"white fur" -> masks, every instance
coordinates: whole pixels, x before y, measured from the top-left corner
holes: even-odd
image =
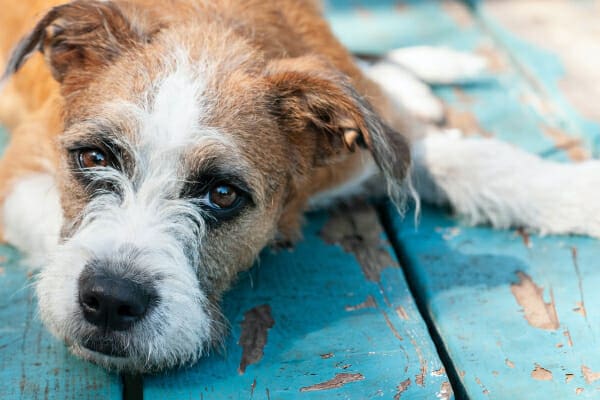
[[[454,84],[480,78],[486,67],[487,63],[485,59],[474,54],[457,51],[449,48],[426,46],[416,46],[403,48],[395,49],[386,54],[387,59],[402,66],[419,78],[424,81],[431,84]]]
[[[361,160],[362,164],[353,177],[348,180],[341,185],[331,189],[318,193],[310,198],[309,205],[310,209],[322,209],[328,207],[342,199],[364,194],[366,184],[372,180],[376,176],[380,174],[379,169],[370,154],[364,153]]]
[[[186,144],[232,146],[217,130],[201,125],[207,111],[203,100],[203,82],[188,65],[179,61],[145,97],[151,102],[145,104],[115,103],[104,107],[114,113],[126,114],[128,122],[138,130],[136,142],[126,144],[134,159],[136,167],[131,176],[110,168],[100,169],[92,176],[100,181],[113,183],[120,193],[97,193],[87,205],[77,231],[59,248],[51,263],[42,271],[37,287],[42,318],[50,330],[61,339],[70,341],[74,352],[111,368],[125,368],[130,371],[143,371],[151,367],[167,367],[195,360],[213,338],[211,334],[218,323],[208,312],[209,302],[198,281],[198,274],[211,265],[203,265],[201,250],[204,233],[204,220],[197,202],[202,200],[178,199],[185,177],[185,168],[181,164],[181,155],[190,148]],[[156,278],[159,301],[149,315],[126,332],[115,334],[129,345],[130,358],[115,358],[92,352],[80,346],[82,338],[91,332],[79,309],[77,282],[82,271],[91,260],[112,260],[126,253],[134,249],[125,269],[116,273],[134,279],[139,274]]]
[[[3,219],[5,239],[24,253],[27,257],[26,263],[32,266],[42,266],[47,262],[48,256],[56,247],[63,219],[59,196],[53,176],[46,173],[39,173],[25,176],[16,181],[5,200],[3,211]]]
[[[425,84],[413,75],[401,67],[393,63],[384,60],[384,61],[377,62],[373,65],[363,69],[367,76],[380,85],[384,91],[397,107],[405,109],[411,114],[423,120],[438,123],[442,121],[444,117],[444,107],[442,103],[433,93],[429,86]]]
[[[456,134],[438,134],[429,136],[413,145],[414,171],[414,181],[418,191],[424,200],[437,204],[450,203],[454,210],[472,224],[489,223],[498,228],[527,227],[545,234],[558,234],[573,233],[600,237],[600,160],[571,164],[547,161],[513,146],[494,139],[464,138]]]

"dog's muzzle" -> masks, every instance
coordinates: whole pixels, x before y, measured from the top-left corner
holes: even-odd
[[[111,339],[112,333],[118,331],[125,331],[144,318],[158,301],[158,295],[152,285],[134,281],[129,278],[119,277],[100,269],[95,265],[88,265],[81,274],[79,280],[79,305],[86,321],[95,327],[96,334],[85,341],[84,346],[94,351],[118,357],[122,353]]]

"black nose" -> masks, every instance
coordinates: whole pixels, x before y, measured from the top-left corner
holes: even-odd
[[[109,277],[105,275],[84,270],[79,280],[79,302],[85,318],[88,322],[104,329],[118,331],[126,330],[146,314],[154,297],[152,290],[128,279]]]

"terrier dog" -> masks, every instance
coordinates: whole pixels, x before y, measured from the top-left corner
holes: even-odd
[[[514,177],[513,162],[520,162],[533,172],[516,183],[548,197],[555,186],[535,183],[549,163],[493,140],[469,141],[443,134],[419,135],[420,127],[393,105],[383,91],[358,68],[353,59],[332,34],[315,0],[279,0],[79,0],[64,4],[55,0],[28,1],[21,4],[0,0],[0,62],[7,64],[0,107],[0,118],[11,131],[10,142],[0,162],[1,227],[4,239],[29,254],[31,263],[42,265],[37,286],[41,319],[53,334],[66,342],[76,355],[112,369],[147,372],[193,362],[225,334],[218,302],[237,274],[251,265],[261,250],[269,244],[288,244],[298,239],[303,211],[311,204],[324,204],[369,190],[390,194],[400,206],[411,164],[409,142],[414,143],[416,187],[430,202],[448,202],[475,222],[490,221],[499,226],[524,225],[548,232],[577,232],[599,235],[598,223],[590,223],[588,214],[599,206],[585,204],[586,217],[580,220],[552,215],[565,202],[558,194],[552,206],[508,193],[511,179],[490,185],[490,170]],[[572,177],[581,173],[557,164],[554,176],[573,186]],[[581,195],[600,175],[596,165],[576,189]]]

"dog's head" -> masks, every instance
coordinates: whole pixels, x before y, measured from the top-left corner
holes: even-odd
[[[180,16],[195,10],[180,11],[177,23],[126,2],[78,1],[52,9],[17,47],[8,65],[8,74],[16,72],[29,55],[40,49],[61,89],[64,105],[64,130],[57,145],[63,158],[57,174],[65,220],[58,249],[50,264],[42,270],[37,288],[42,319],[54,334],[68,343],[76,354],[111,368],[145,372],[193,361],[224,335],[224,322],[218,310],[218,301],[238,272],[249,267],[262,248],[277,238],[290,239],[296,232],[317,171],[351,156],[355,146],[369,149],[392,183],[402,181],[409,161],[406,143],[380,120],[352,86],[349,78],[318,57],[271,58],[240,29],[203,13],[187,20]]]

